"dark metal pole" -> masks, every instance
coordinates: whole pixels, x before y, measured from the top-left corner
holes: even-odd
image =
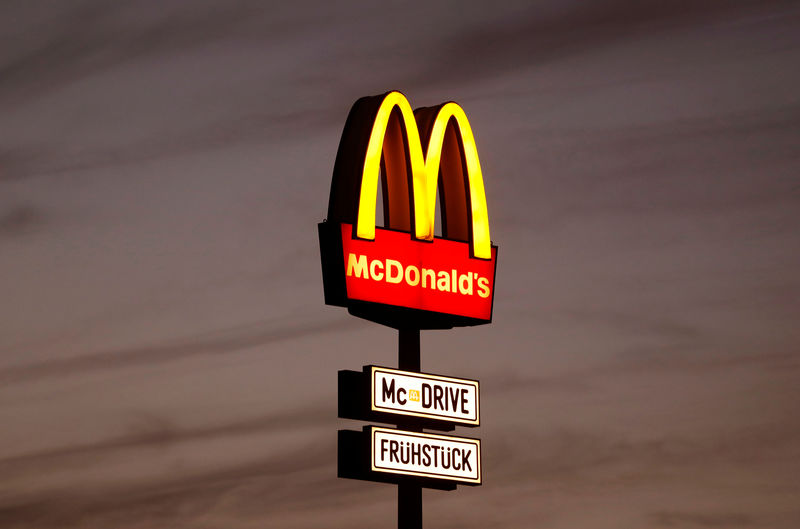
[[[398,357],[399,369],[408,371],[419,372],[421,368],[420,353],[420,329],[399,329],[399,344]]]
[[[398,529],[422,529],[422,486],[411,483],[400,483],[398,487]],[[420,330],[415,328],[399,328],[398,369],[417,372],[421,371],[420,348]],[[408,425],[398,424],[398,426],[415,431],[422,431],[422,428],[413,428]]]

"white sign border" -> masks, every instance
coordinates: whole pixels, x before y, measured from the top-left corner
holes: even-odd
[[[431,479],[452,481],[477,485],[482,485],[481,443],[481,439],[453,436],[449,436],[407,431],[398,429],[370,426],[370,466],[372,471],[381,473],[406,475]],[[450,442],[464,442],[477,446],[477,479],[472,479],[420,472],[394,469],[385,469],[375,466],[375,433],[380,431],[388,432],[394,434],[433,439],[437,439]]]
[[[372,412],[377,412],[418,417],[428,419],[473,426],[479,426],[480,422],[480,392],[479,381],[424,373],[413,372],[371,365],[370,368],[370,404]],[[474,386],[476,399],[475,405],[476,411],[476,420],[469,420],[434,414],[400,410],[393,408],[381,407],[376,405],[375,398],[375,377],[376,371],[381,371],[398,374],[403,376],[414,377],[430,380],[438,380],[448,382]]]

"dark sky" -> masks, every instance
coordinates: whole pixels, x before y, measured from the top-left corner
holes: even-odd
[[[482,428],[456,432],[483,438],[484,486],[424,494],[426,528],[800,528],[800,30],[800,3],[771,1],[654,1],[632,0],[419,3],[104,1],[5,1],[0,4],[0,526],[4,528],[226,528],[395,527],[396,487],[336,479],[336,430],[361,424],[336,418],[336,370],[396,364],[396,333],[323,304],[316,225],[325,215],[334,157],[348,110],[357,97],[402,90],[416,107],[457,100],[469,115],[481,156],[493,239],[500,247],[493,325],[422,333],[423,370],[481,380]]]

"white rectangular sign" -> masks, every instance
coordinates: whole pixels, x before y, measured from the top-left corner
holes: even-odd
[[[371,409],[374,411],[443,420],[476,427],[479,423],[479,382],[472,380],[462,379],[404,371],[381,367],[371,366]]]
[[[437,435],[376,427],[371,427],[371,471],[456,481],[474,484],[481,484],[480,440],[476,439]]]

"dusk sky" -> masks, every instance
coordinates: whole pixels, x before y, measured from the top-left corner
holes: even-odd
[[[370,364],[397,366],[397,332],[324,304],[316,224],[325,218],[336,150],[348,111],[357,98],[400,89],[415,108],[457,100],[470,118],[483,168],[492,238],[499,248],[493,324],[422,333],[422,370],[481,380],[481,427],[454,432],[483,439],[483,486],[423,492],[425,528],[637,529],[642,528],[800,528],[800,1],[562,0],[487,2],[52,1],[0,1],[0,528],[72,528],[395,528],[397,486],[336,478],[336,431],[366,424],[336,418],[337,371]]]

